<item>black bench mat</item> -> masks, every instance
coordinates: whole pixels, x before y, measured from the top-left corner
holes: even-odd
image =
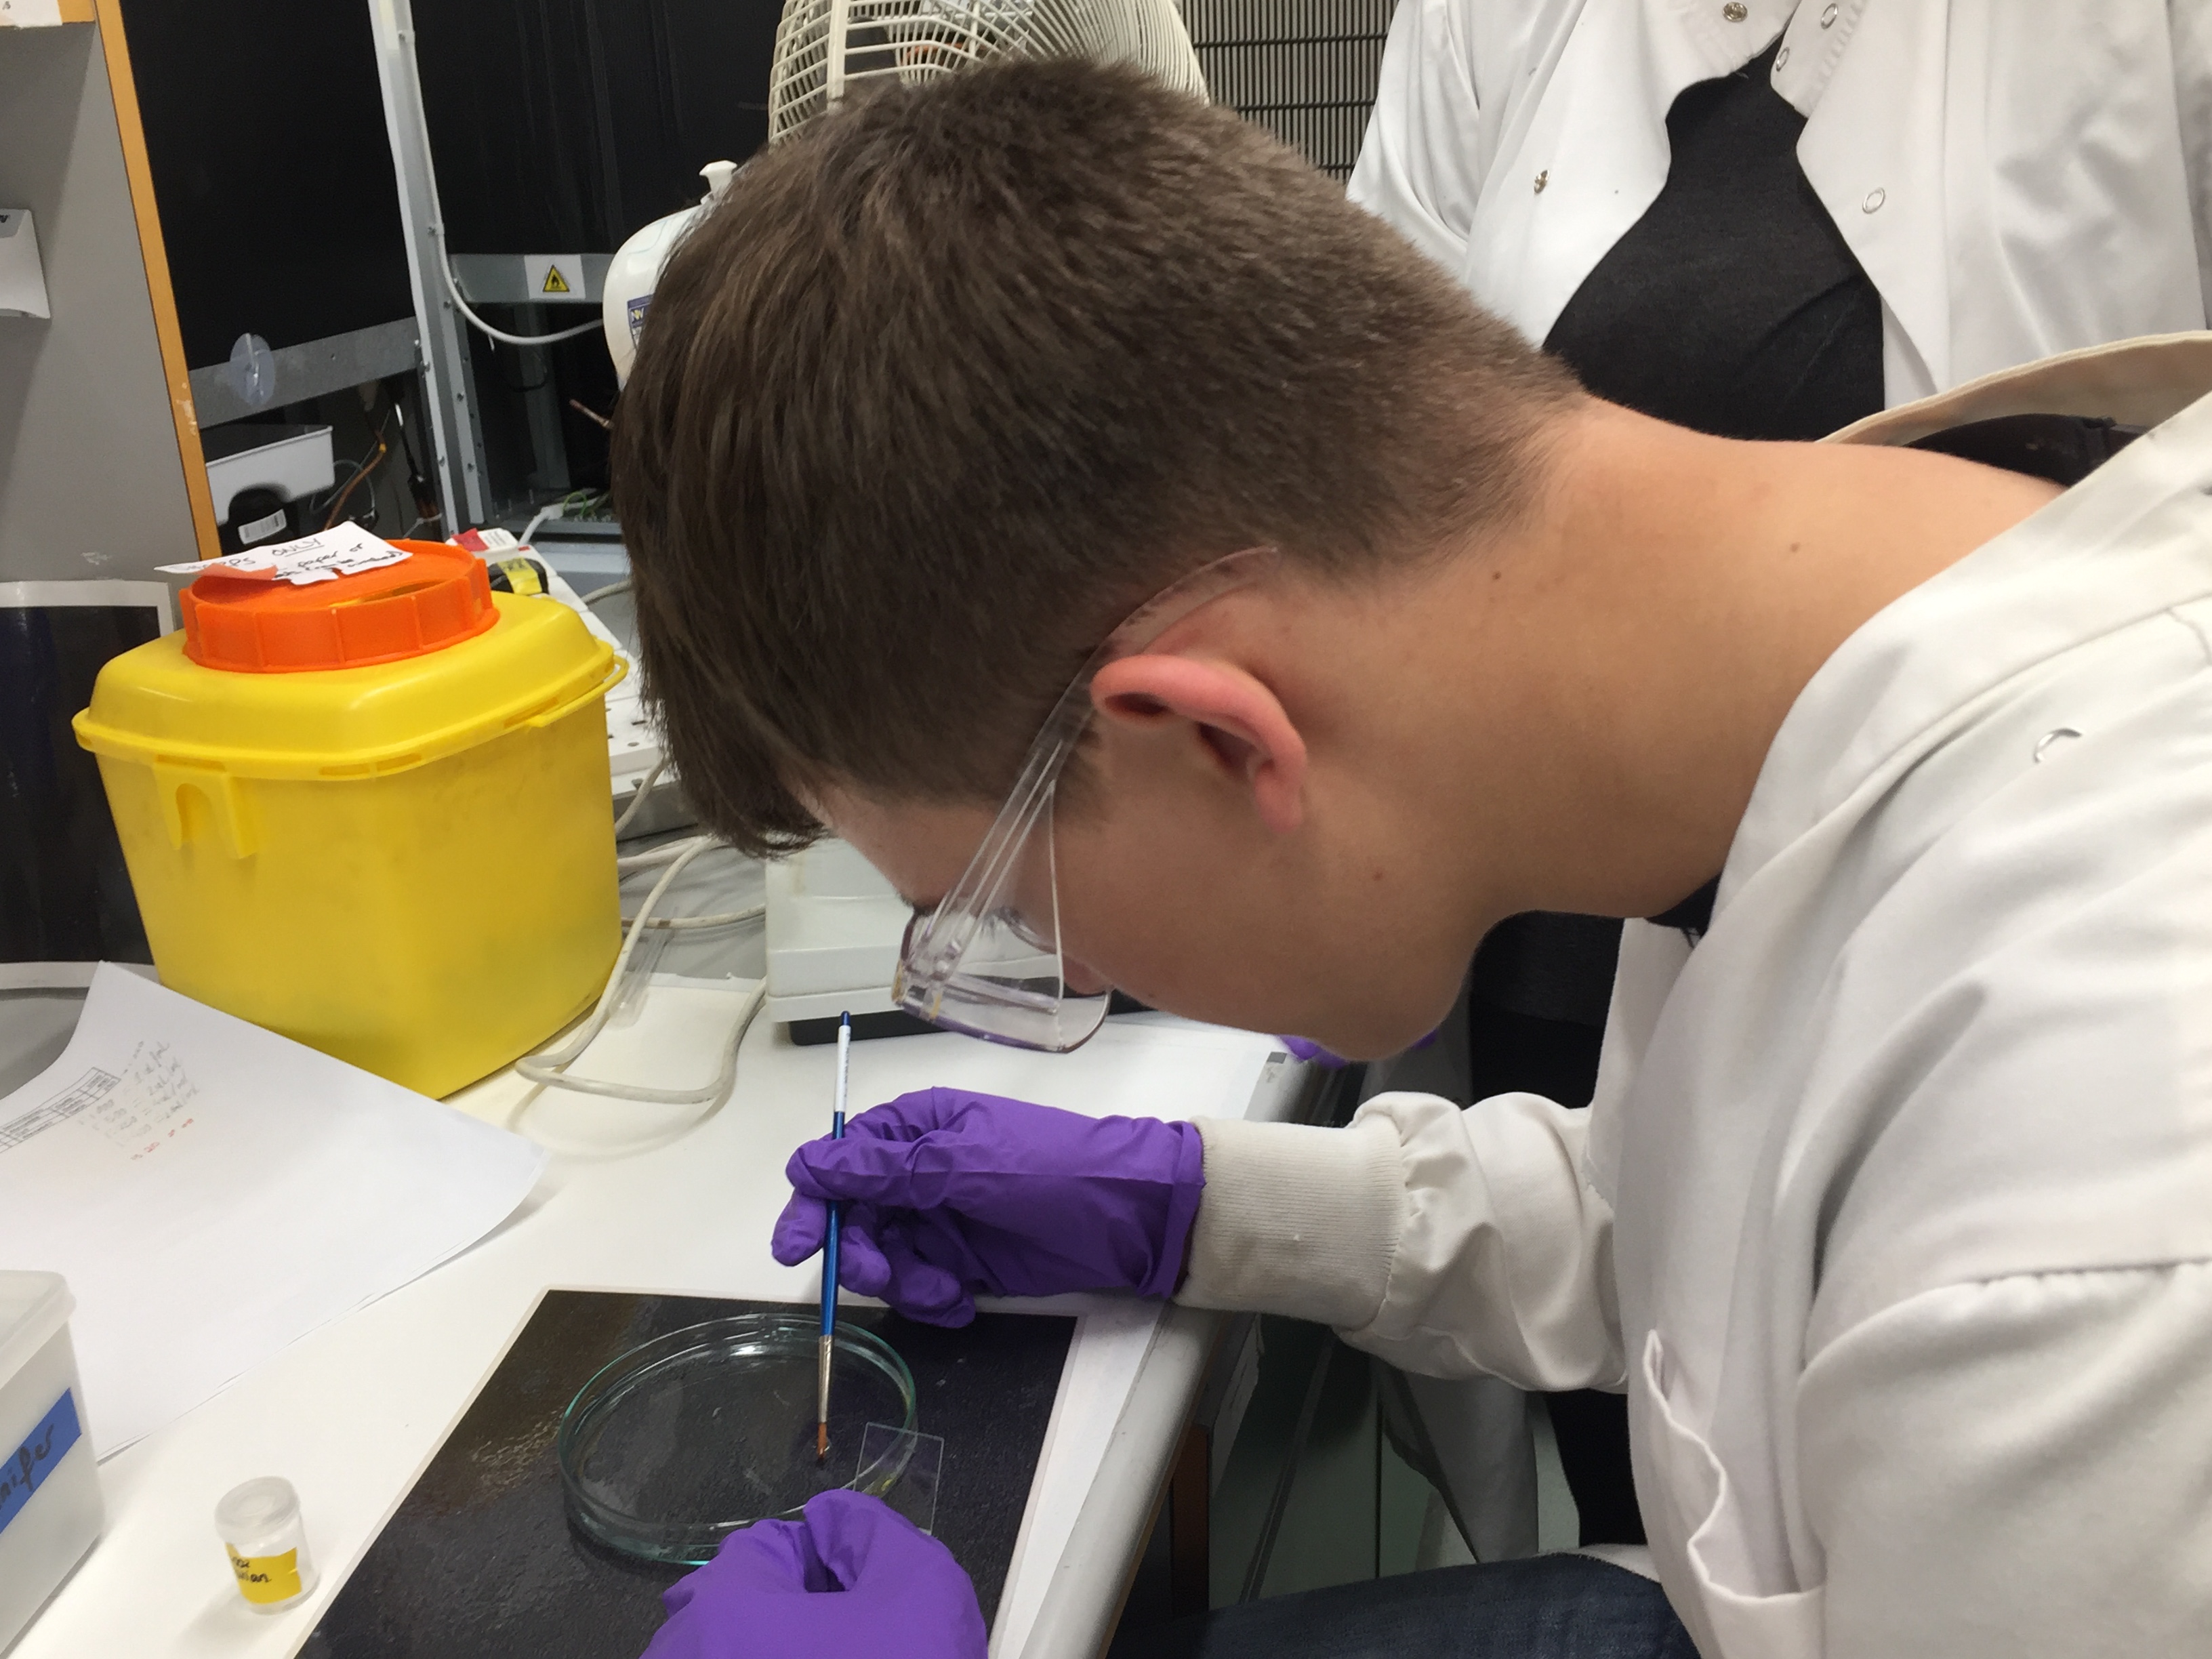
[[[584,1537],[568,1522],[553,1443],[562,1413],[577,1391],[603,1364],[650,1339],[716,1316],[790,1310],[788,1304],[553,1289],[548,1293],[305,1642],[304,1659],[431,1659],[449,1655],[479,1659],[635,1659],[663,1621],[660,1592],[686,1571],[629,1560]],[[958,1331],[921,1325],[881,1309],[851,1308],[840,1316],[872,1329],[902,1355],[916,1379],[918,1428],[945,1441],[934,1531],[974,1580],[987,1624],[994,1616],[1009,1566],[1076,1321],[1066,1316],[985,1313]]]

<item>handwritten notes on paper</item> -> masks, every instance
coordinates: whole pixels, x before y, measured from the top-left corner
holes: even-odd
[[[136,1160],[154,1153],[197,1121],[185,1112],[199,1091],[167,1042],[139,1042],[118,1074],[92,1068],[59,1094],[0,1124],[0,1149],[17,1146],[56,1124],[82,1119]]]
[[[404,562],[411,555],[350,523],[288,542],[263,545],[214,559],[155,567],[161,573],[192,575],[218,568],[235,576],[300,585],[325,581]]]
[[[528,1141],[104,963],[97,971],[76,1033],[58,1061],[0,1103],[0,1261],[64,1273],[77,1302],[72,1328],[95,1448],[103,1456],[181,1414],[301,1336],[426,1272],[495,1228],[534,1186],[545,1155]]]

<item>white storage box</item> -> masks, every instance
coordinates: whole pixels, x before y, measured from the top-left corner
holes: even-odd
[[[212,428],[202,434],[202,445],[216,522],[228,526],[234,496],[249,488],[268,489],[287,502],[331,487],[336,482],[332,430],[328,425],[269,425],[245,423]]]
[[[6,1460],[0,1470],[0,1649],[11,1644],[98,1539],[104,1520],[97,1471],[67,1319],[74,1305],[62,1276],[52,1273],[0,1271],[0,1455]]]
[[[51,313],[33,219],[28,209],[0,207],[0,315],[46,319]]]
[[[766,1017],[777,1023],[892,1010],[890,989],[903,933],[912,912],[890,884],[848,843],[826,839],[766,866]]]

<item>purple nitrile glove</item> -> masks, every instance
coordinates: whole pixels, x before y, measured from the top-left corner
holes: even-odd
[[[1352,1063],[1311,1040],[1292,1035],[1282,1035],[1278,1037],[1293,1058],[1302,1061],[1316,1064],[1327,1069],[1340,1069]],[[1440,1033],[1439,1027],[1409,1046],[1407,1052],[1421,1050],[1434,1043]]]
[[[1340,1069],[1351,1063],[1317,1043],[1297,1036],[1284,1035],[1279,1038],[1293,1058],[1301,1061],[1317,1064],[1328,1069]]]
[[[846,1659],[872,1652],[896,1653],[906,1659],[984,1659],[988,1636],[972,1583],[946,1548],[877,1498],[842,1489],[819,1493],[805,1505],[803,1522],[764,1520],[727,1537],[714,1559],[670,1587],[662,1596],[669,1614],[642,1659]]]
[[[839,1280],[848,1290],[882,1298],[910,1318],[954,1327],[973,1319],[975,1294],[1032,1296],[1110,1287],[1166,1297],[1176,1285],[1204,1180],[1201,1139],[1194,1125],[1151,1119],[1089,1116],[1006,1098],[939,1087],[908,1094],[852,1118],[844,1139],[817,1139],[797,1148],[786,1168],[795,1193],[778,1220],[770,1247],[778,1261],[793,1266],[815,1254],[823,1241],[827,1200],[844,1200]]]

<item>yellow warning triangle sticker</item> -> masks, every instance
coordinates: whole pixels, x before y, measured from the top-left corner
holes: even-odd
[[[549,265],[541,289],[542,294],[567,294],[573,291],[556,265]]]

